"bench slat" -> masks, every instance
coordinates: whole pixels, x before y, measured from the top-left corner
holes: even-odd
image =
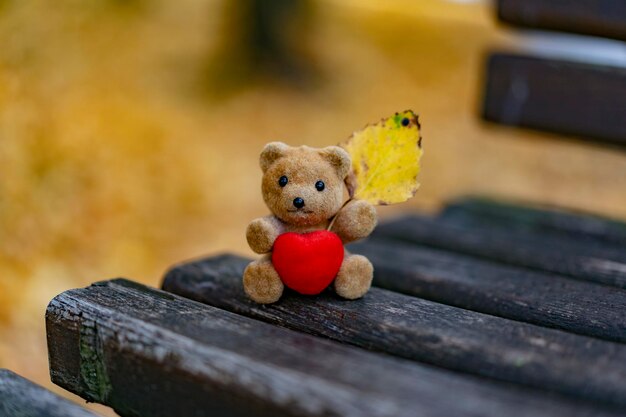
[[[618,342],[626,343],[626,290],[571,279],[558,275],[500,264],[454,253],[386,239],[372,239],[366,242],[351,245],[349,250],[368,256],[375,268],[374,285],[391,290],[421,297],[451,305],[498,316]]]
[[[448,222],[466,226],[503,228],[501,229],[556,234],[583,241],[593,240],[610,244],[626,246],[626,223],[587,214],[582,214],[563,211],[555,208],[537,207],[521,205],[478,197],[467,197],[454,201],[447,205],[438,217]]]
[[[111,405],[123,416],[221,415],[236,416],[416,416],[559,416],[606,415],[611,412],[521,389],[500,386],[481,380],[370,352],[264,323],[124,280],[102,282],[84,289],[68,291],[54,298],[48,307],[46,319],[53,382],[91,400]]]
[[[460,225],[433,218],[415,216],[411,216],[380,224],[372,236],[390,238],[457,252],[509,264],[551,272],[587,281],[626,288],[626,250],[620,246],[609,246],[604,244],[591,242],[581,242],[571,239],[530,232]]]
[[[89,411],[6,369],[0,369],[0,417],[98,417]]]
[[[280,302],[268,306],[258,305],[246,297],[241,286],[241,276],[249,260],[227,255],[184,264],[173,268],[164,278],[163,289],[202,302],[275,324],[413,360],[430,363],[442,367],[526,385],[589,400],[626,407],[626,346],[491,316],[372,287],[366,298],[348,303],[331,294],[324,294],[317,297],[304,297],[293,294],[284,295]]]
[[[523,27],[568,32],[612,38],[626,41],[626,3],[619,0],[578,0],[574,1],[552,0],[498,0],[497,5],[499,19],[506,23]]]
[[[626,144],[626,68],[622,68],[505,54],[494,54],[489,57],[487,72],[487,82],[483,110],[483,116],[486,120],[507,125],[524,127],[571,135],[624,145]]]

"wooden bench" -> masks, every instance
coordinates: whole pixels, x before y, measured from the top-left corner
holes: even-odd
[[[350,246],[354,252],[368,254],[375,266],[375,287],[360,301],[343,301],[329,291],[316,298],[289,293],[278,303],[266,306],[253,303],[243,293],[240,277],[249,259],[227,254],[176,265],[164,276],[162,292],[121,278],[62,293],[50,303],[46,316],[52,381],[86,399],[112,406],[121,416],[334,416],[617,416],[626,414],[626,258],[626,225],[606,219],[472,199],[452,203],[437,216],[408,217],[381,225],[370,240]]]
[[[486,81],[482,113],[483,119],[496,123],[535,129],[624,146],[626,142],[626,64],[624,60],[623,43],[626,39],[626,3],[618,0],[496,0],[497,16],[501,22],[526,29],[537,29],[597,36],[597,40],[582,37],[565,39],[561,36],[561,43],[552,44],[546,51],[537,50],[529,55],[525,53],[492,53],[486,66]],[[554,45],[560,45],[558,49],[571,51],[561,58],[555,58]],[[610,53],[596,53],[603,51],[614,51]],[[596,52],[595,56],[584,52]],[[603,56],[599,63],[598,56]]]
[[[96,415],[69,401],[29,381],[6,369],[0,369],[0,417],[96,417]]]

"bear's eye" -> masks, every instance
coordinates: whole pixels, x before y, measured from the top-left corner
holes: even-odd
[[[278,183],[281,187],[285,187],[286,186],[288,182],[288,178],[284,175],[279,178]]]
[[[324,182],[320,180],[318,180],[315,184],[315,188],[320,192],[324,190],[325,186]]]

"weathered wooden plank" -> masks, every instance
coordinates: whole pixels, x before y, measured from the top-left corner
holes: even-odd
[[[505,265],[455,253],[384,239],[372,239],[367,242],[350,245],[353,252],[366,255],[375,266],[374,285],[388,289],[484,313],[618,342],[626,343],[626,290],[571,279],[558,275]]]
[[[506,125],[519,126],[582,137],[624,145],[626,141],[626,68],[612,67],[505,54],[495,54],[490,56],[487,67],[486,88],[483,106],[483,116],[486,120]]]
[[[176,266],[166,275],[163,285],[164,289],[202,302],[275,324],[417,361],[426,362],[442,367],[529,386],[601,403],[614,405],[626,410],[626,346],[491,316],[380,289],[374,287],[362,300],[347,302],[329,293],[316,297],[304,297],[289,293],[276,304],[265,306],[254,303],[245,296],[241,287],[241,277],[248,260],[233,256],[222,256]]]
[[[454,201],[448,204],[438,217],[448,222],[469,226],[504,228],[508,230],[520,230],[532,232],[557,234],[582,241],[593,240],[615,245],[622,245],[626,248],[626,223],[589,214],[576,213],[555,208],[515,204],[508,202],[478,197],[466,197]]]
[[[530,232],[459,225],[434,218],[415,216],[409,216],[379,225],[372,236],[391,238],[399,240],[467,254],[504,263],[561,274],[582,280],[626,288],[626,252],[623,247],[591,242],[580,242],[572,239]]]
[[[468,416],[544,416],[617,414],[618,410],[609,411],[519,388],[503,386],[486,381],[374,353],[271,325],[124,280],[115,280],[94,285],[85,289],[67,291],[51,301],[46,315],[51,371],[53,382],[90,400],[112,405],[122,416],[170,416],[174,415],[213,416]],[[614,382],[615,390],[624,389]]]
[[[591,35],[622,40],[626,40],[626,3],[619,0],[578,0],[574,1],[562,0],[497,0],[497,10],[499,19],[506,23],[527,28],[551,30]]]
[[[96,417],[96,415],[77,405],[16,374],[6,369],[0,369],[0,417]]]

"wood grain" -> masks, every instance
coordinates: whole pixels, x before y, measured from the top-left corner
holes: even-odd
[[[619,0],[578,0],[574,1],[560,0],[497,0],[497,7],[498,18],[505,23],[528,28],[552,30],[598,36],[622,40],[626,40],[626,3]]]
[[[581,242],[568,238],[549,235],[539,232],[531,232],[516,230],[505,230],[489,227],[477,227],[449,223],[440,219],[421,216],[410,216],[391,221],[379,226],[373,235],[452,251],[503,263],[556,273],[581,280],[626,288],[626,252],[622,246],[616,246],[590,241]]]
[[[46,319],[52,379],[55,383],[90,400],[112,405],[122,416],[284,416],[558,416],[564,415],[583,416],[618,414],[583,404],[482,380],[374,353],[271,325],[124,280],[115,280],[64,293],[54,298],[47,309]]]
[[[626,343],[626,290],[570,279],[559,275],[500,264],[454,253],[421,246],[383,239],[372,239],[367,242],[355,244],[350,247],[351,251],[366,255],[375,266],[374,285],[391,290],[493,315],[618,342]]]
[[[519,230],[544,234],[555,234],[581,241],[597,241],[626,247],[626,223],[589,214],[571,212],[553,207],[544,207],[525,205],[480,197],[464,197],[448,203],[438,217],[445,221],[467,226],[491,227],[509,230]]]
[[[179,265],[172,269],[164,279],[163,288],[186,297],[274,324],[414,360],[433,364],[441,367],[525,385],[622,408],[626,407],[626,346],[491,316],[376,288],[372,288],[365,298],[353,302],[342,300],[330,292],[316,297],[304,297],[289,292],[279,303],[267,306],[255,304],[245,296],[241,287],[241,277],[248,260],[229,255]]]
[[[0,369],[0,417],[97,417],[96,415],[77,405],[14,373],[5,369]]]
[[[486,120],[507,125],[525,127],[622,145],[626,145],[626,68],[613,67],[507,54],[494,54],[489,57],[487,66],[486,85],[483,106],[483,116]]]

